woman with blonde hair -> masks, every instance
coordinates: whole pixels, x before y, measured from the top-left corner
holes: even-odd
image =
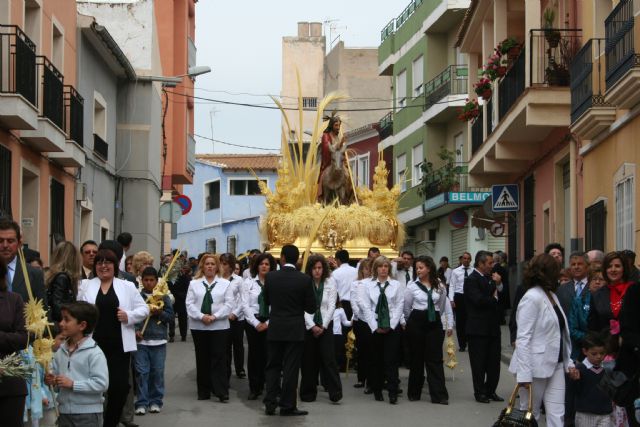
[[[154,258],[149,252],[145,251],[140,251],[133,255],[131,267],[131,273],[135,276],[137,280],[139,285],[141,285],[141,274],[143,270],[147,267],[153,267]]]
[[[196,376],[198,400],[208,400],[212,393],[223,403],[229,400],[229,378],[227,374],[227,343],[229,339],[230,329],[229,316],[232,312],[235,302],[234,293],[229,281],[220,277],[221,271],[219,258],[215,255],[207,253],[200,258],[198,270],[194,279],[190,282],[186,297],[186,308],[188,316],[189,326],[194,341],[196,361]]]
[[[371,265],[374,259],[364,258],[358,265],[357,280],[352,283],[351,290],[351,302],[353,313],[352,320],[353,330],[356,338],[355,343],[357,351],[357,383],[353,385],[356,388],[362,388],[366,385],[369,386],[368,382],[370,366],[371,342],[371,331],[361,315],[361,308],[358,297],[360,287],[365,286],[367,282],[371,280]],[[367,386],[365,393],[371,392]]]
[[[57,245],[53,252],[50,267],[46,274],[45,280],[47,288],[47,301],[48,301],[50,317],[56,324],[62,320],[61,311],[62,305],[76,301],[78,290],[78,284],[81,277],[81,259],[80,254],[76,247],[70,242],[64,241]]]

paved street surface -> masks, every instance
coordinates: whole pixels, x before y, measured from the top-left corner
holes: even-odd
[[[431,404],[425,387],[421,401],[410,402],[405,398],[408,370],[401,369],[400,376],[405,394],[401,395],[397,405],[393,406],[386,402],[376,402],[371,395],[364,395],[361,389],[352,388],[356,378],[353,373],[346,377],[342,374],[344,398],[340,404],[333,404],[329,401],[327,393],[319,392],[317,401],[312,403],[301,402],[299,407],[311,413],[305,417],[295,417],[265,416],[261,401],[247,401],[248,389],[247,379],[237,379],[233,374],[231,380],[230,401],[224,405],[216,400],[196,401],[194,345],[189,337],[187,342],[168,343],[168,354],[165,372],[166,380],[165,406],[161,414],[148,414],[144,416],[136,416],[135,421],[143,427],[156,427],[175,426],[184,427],[208,425],[229,426],[350,426],[415,426],[422,425],[431,427],[470,426],[492,426],[504,403],[479,404],[474,401],[467,353],[458,353],[459,364],[455,371],[455,381],[450,369],[444,367],[451,404],[447,406]],[[506,399],[514,386],[514,379],[503,362],[501,366],[501,378],[497,393]]]

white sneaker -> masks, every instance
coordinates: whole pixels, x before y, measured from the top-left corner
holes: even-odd
[[[150,407],[149,412],[152,413],[160,413],[161,409],[162,408],[155,404],[152,404]]]
[[[146,413],[146,411],[144,407],[139,407],[135,409],[135,415],[145,415]]]

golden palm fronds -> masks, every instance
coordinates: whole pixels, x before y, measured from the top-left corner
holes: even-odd
[[[355,348],[355,344],[356,336],[352,328],[347,335],[347,340],[345,344],[346,356],[346,364],[345,375],[348,376],[349,372],[349,364],[353,357],[353,353]]]
[[[55,344],[55,340],[52,338],[39,338],[33,341],[33,351],[35,359],[39,364],[43,366],[45,372],[48,372],[48,367],[51,362],[53,358],[53,345]]]
[[[47,312],[44,308],[43,301],[36,299],[30,299],[24,306],[25,322],[27,331],[37,337],[42,337],[46,329],[52,324],[48,321]]]
[[[179,259],[182,249],[176,251],[172,260],[162,278],[159,279],[158,282],[154,288],[152,294],[147,298],[147,302],[150,312],[145,321],[141,333],[144,334],[150,318],[152,310],[160,310],[164,308],[164,297],[169,295],[170,291],[168,287],[168,279],[172,273],[178,259]]]
[[[446,366],[452,370],[456,367],[458,363],[456,357],[456,353],[454,340],[452,336],[448,336],[450,337],[447,337],[447,342],[446,347],[447,359]]]

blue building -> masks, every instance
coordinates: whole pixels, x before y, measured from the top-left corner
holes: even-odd
[[[192,200],[192,209],[188,214],[181,217],[177,224],[177,239],[172,241],[172,247],[186,249],[191,257],[203,252],[221,253],[228,252],[239,254],[254,248],[263,249],[266,243],[263,239],[259,228],[262,217],[266,214],[265,197],[261,195],[256,177],[266,182],[269,188],[274,191],[280,155],[219,154],[211,155],[196,155],[194,180],[192,185],[184,185],[183,193]]]

